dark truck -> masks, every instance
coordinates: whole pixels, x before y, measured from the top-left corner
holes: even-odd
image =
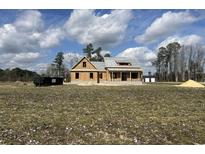
[[[64,78],[62,77],[37,77],[35,78],[34,78],[33,82],[35,85],[36,86],[44,86],[59,85],[63,85],[63,82]]]

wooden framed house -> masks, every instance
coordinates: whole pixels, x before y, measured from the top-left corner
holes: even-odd
[[[130,59],[118,57],[104,57],[104,62],[90,61],[88,58],[84,57],[76,63],[72,68],[70,72],[71,72],[71,82],[90,81],[98,82],[111,81],[111,82],[118,81],[142,81],[142,77],[143,71],[136,63],[135,61]]]

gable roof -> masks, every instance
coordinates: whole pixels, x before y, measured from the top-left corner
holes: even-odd
[[[90,60],[86,57],[84,57],[76,63],[72,68],[73,69],[84,59],[85,59],[96,69],[98,68],[94,67],[96,66],[92,64]]]

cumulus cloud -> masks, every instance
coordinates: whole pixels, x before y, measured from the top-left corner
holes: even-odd
[[[133,48],[129,48],[123,51],[116,56],[119,57],[126,57],[131,59],[135,59],[138,63],[140,67],[141,66],[143,68],[145,72],[147,72],[153,69],[152,66],[151,61],[152,61],[156,58],[156,54],[151,50],[146,47],[137,47]]]
[[[34,32],[39,31],[39,32],[43,30],[44,26],[44,22],[43,22],[41,13],[39,11],[31,10],[27,10],[23,12],[17,17],[17,19],[14,23],[15,27],[20,31]]]
[[[66,31],[68,36],[79,42],[81,44],[85,44],[92,43],[97,46],[101,46],[106,49],[107,48],[115,45],[119,43],[123,40],[124,36],[124,34],[128,25],[128,23],[132,17],[132,12],[129,10],[114,10],[109,14],[105,14],[101,16],[96,14],[95,14],[94,10],[74,10],[71,15],[67,22],[65,23],[64,27]]]
[[[156,58],[156,55],[153,53],[154,52],[146,47],[136,47],[134,48],[129,48],[123,51],[116,56],[121,57],[125,57],[132,58],[136,59],[139,63],[142,62],[152,60]]]
[[[188,11],[178,12],[173,12],[169,11],[165,13],[160,17],[153,21],[153,23],[145,30],[144,34],[140,35],[135,38],[136,41],[140,43],[152,43],[156,41],[159,38],[165,37],[175,32],[179,29],[198,20],[198,18],[194,16]]]
[[[20,53],[15,55],[12,59],[14,61],[24,63],[29,63],[33,62],[33,61],[38,59],[39,57],[40,59],[40,53],[36,52],[29,52],[25,53]]]
[[[111,52],[106,50],[102,50],[100,53],[102,57],[103,56],[106,54],[110,54],[111,56]]]
[[[38,41],[39,41],[34,34],[36,33],[31,34],[23,33],[18,31],[18,30],[14,25],[10,24],[7,24],[0,27],[0,53],[17,53],[31,51],[35,51],[39,49],[38,45]]]
[[[42,38],[40,42],[40,47],[45,48],[50,48],[55,46],[59,44],[62,39],[64,38],[64,34],[61,28],[52,28],[54,29],[49,29],[44,33]]]
[[[33,62],[38,60],[41,56],[40,53],[36,52],[27,52],[25,53],[5,53],[0,55],[1,56],[0,67],[3,68],[12,68],[17,67],[26,68],[30,65],[29,64],[33,63]]]
[[[166,47],[169,43],[176,42],[180,43],[182,45],[187,45],[198,44],[202,42],[202,37],[198,35],[192,34],[193,35],[188,35],[181,37],[176,35],[172,36],[169,37],[160,43],[157,47],[158,48],[162,47]]]
[[[22,12],[21,12],[13,23],[5,24],[1,26],[0,27],[0,55],[1,67],[5,68],[6,67],[25,67],[41,58],[44,50],[55,46],[59,44],[61,39],[63,39],[62,30],[59,28],[51,28],[45,29],[44,24],[41,13],[39,11],[31,10],[27,10]]]

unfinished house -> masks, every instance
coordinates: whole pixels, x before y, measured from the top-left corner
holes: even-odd
[[[130,59],[119,57],[104,57],[104,62],[100,62],[92,61],[85,57],[84,57],[76,63],[72,68],[70,72],[71,72],[71,82],[84,82],[91,81],[99,83],[102,82],[117,82],[130,81],[128,82],[142,81],[142,76],[143,70],[139,67],[135,61]]]

